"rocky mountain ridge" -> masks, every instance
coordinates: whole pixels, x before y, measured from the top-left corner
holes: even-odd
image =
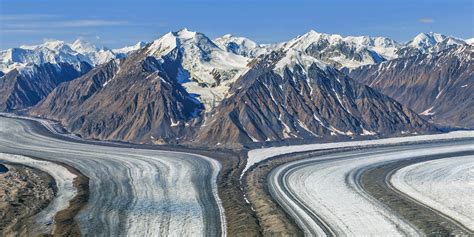
[[[24,109],[35,105],[44,98],[55,88],[60,84],[74,79],[86,73],[93,68],[92,66],[85,62],[81,62],[80,64],[76,65],[65,63],[58,63],[56,64],[48,63],[37,65],[33,65],[17,68],[0,77],[0,111],[12,111]]]
[[[126,57],[127,54],[144,46],[144,42],[140,42],[133,46],[112,50],[105,48],[99,48],[94,45],[93,44],[82,39],[78,39],[71,44],[58,40],[49,40],[39,45],[23,45],[16,48],[12,48],[0,51],[0,71],[5,74],[14,69],[20,68],[33,65],[41,65],[47,63],[53,64],[66,63],[74,65],[79,65],[84,62],[93,66],[105,63],[113,59]]]
[[[373,65],[368,65],[352,70],[349,75],[358,81],[379,90],[383,93],[388,95],[434,122],[443,126],[465,128],[474,128],[474,118],[471,112],[474,108],[474,59],[474,46],[470,45],[459,45],[441,51],[418,55],[406,58],[402,58]]]
[[[83,76],[59,86],[50,95],[31,110],[32,115],[60,120],[71,131],[85,137],[101,139],[149,143],[175,143],[214,146],[237,147],[255,142],[269,142],[281,140],[298,140],[328,136],[387,136],[396,134],[432,132],[436,129],[407,108],[370,88],[357,83],[336,69],[298,50],[278,50],[249,61],[247,70],[231,83],[226,97],[216,106],[206,111],[204,102],[188,91],[179,74],[180,70],[186,70],[184,54],[194,53],[197,49],[219,55],[223,53],[199,35],[180,35],[186,33],[181,31],[163,37],[124,59],[99,66]],[[186,46],[183,38],[195,44]]]
[[[407,107],[387,96],[358,82],[366,83],[355,73],[358,83],[343,72],[356,72],[366,64],[380,65],[413,57],[421,57],[443,51],[467,45],[455,38],[438,35],[432,40],[421,37],[406,44],[401,44],[387,38],[355,37],[346,37],[318,33],[313,31],[284,43],[260,45],[246,38],[229,35],[213,40],[201,33],[183,29],[176,32],[170,32],[146,45],[139,44],[120,51],[112,51],[116,56],[123,52],[128,57],[117,57],[97,66],[85,75],[61,84],[31,110],[29,114],[61,121],[70,131],[88,138],[146,143],[173,143],[215,146],[237,147],[257,142],[298,141],[328,137],[340,137],[351,138],[361,136],[381,137],[417,133],[436,132],[437,129]],[[65,45],[78,54],[93,58],[95,50],[93,46],[83,42],[77,42],[74,47]],[[416,50],[399,52],[408,47]],[[348,71],[346,65],[355,66]]]

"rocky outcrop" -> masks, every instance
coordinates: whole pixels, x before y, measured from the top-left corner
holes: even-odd
[[[374,65],[366,66],[361,67],[350,72],[350,76],[360,82],[370,86],[393,98],[436,123],[444,126],[455,127],[474,128],[474,116],[472,112],[474,109],[474,63],[473,59],[474,53],[474,46],[462,45],[449,48],[439,52],[426,54],[393,60]]]

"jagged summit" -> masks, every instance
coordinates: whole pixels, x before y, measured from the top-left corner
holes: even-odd
[[[448,36],[438,33],[428,32],[430,33],[421,33],[416,36],[405,44],[405,47],[414,49],[418,52],[423,53],[434,52],[442,50],[451,47],[455,45],[459,45],[466,44],[466,42],[460,39],[456,38],[452,36]],[[405,56],[407,55],[402,55]]]
[[[226,51],[218,46],[204,34],[197,32],[190,31],[185,28],[175,32],[170,32],[158,39],[152,42],[146,49],[148,55],[153,56],[165,61],[172,61],[176,64],[180,65],[176,74],[179,80],[191,94],[195,94],[200,101],[205,105],[207,110],[211,109],[223,99],[231,83],[237,79],[246,69],[246,65],[251,59]]]
[[[421,33],[414,37],[414,39],[408,42],[408,45],[412,47],[429,47],[434,45],[437,43],[441,42],[447,38],[445,35],[437,33],[430,32],[428,33]]]
[[[254,58],[267,53],[279,47],[277,44],[258,44],[254,41],[250,39],[245,37],[237,36],[231,34],[227,34],[217,38],[213,41],[220,47],[225,50],[229,52],[247,57]]]
[[[35,114],[63,121],[72,130],[86,137],[155,143],[168,142],[178,142],[214,145],[219,144],[235,146],[255,142],[307,139],[328,136],[383,136],[397,134],[430,132],[436,130],[414,112],[375,90],[354,81],[343,73],[364,65],[383,65],[415,55],[428,59],[423,50],[434,52],[445,49],[451,44],[466,44],[457,39],[430,34],[421,35],[411,42],[415,47],[382,37],[356,36],[344,36],[310,31],[286,42],[261,45],[247,38],[228,34],[212,40],[204,34],[185,29],[169,32],[148,44],[141,43],[115,50],[99,48],[80,39],[70,44],[62,42],[50,42],[40,47],[19,48],[2,52],[1,62],[11,66],[11,54],[26,55],[20,63],[40,64],[46,62],[59,62],[63,59],[85,60],[96,67],[81,77],[61,84],[49,83],[57,88],[33,110]],[[0,78],[15,78],[14,74],[8,73]],[[53,56],[43,60],[43,51]],[[63,76],[51,74],[51,81]],[[31,70],[32,79],[39,74]],[[460,60],[470,60],[461,55]],[[459,88],[469,87],[462,84]]]
[[[42,44],[36,45],[23,45],[19,47],[19,48],[31,50],[38,50],[46,48],[51,50],[60,51],[68,51],[72,50],[69,44],[68,44],[61,40],[49,39],[47,40],[45,40]]]
[[[88,53],[98,51],[98,48],[93,44],[81,38],[79,38],[72,43],[70,47],[74,50],[80,53]]]
[[[14,69],[21,69],[28,65],[41,65],[47,63],[57,64],[62,63],[66,63],[74,65],[79,65],[84,62],[94,66],[105,63],[113,59],[126,57],[129,52],[136,50],[144,46],[144,43],[137,44],[131,48],[118,49],[117,51],[105,48],[97,48],[94,44],[83,39],[80,38],[71,43],[59,40],[46,40],[44,43],[36,45],[23,45],[17,48],[13,48],[0,51],[0,71],[6,73]]]

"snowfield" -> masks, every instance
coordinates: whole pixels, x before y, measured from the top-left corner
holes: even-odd
[[[391,138],[372,140],[353,141],[345,142],[325,143],[301,145],[296,145],[276,147],[262,148],[250,150],[248,153],[248,158],[246,166],[243,170],[241,176],[241,178],[251,166],[272,157],[291,153],[326,149],[361,146],[391,144],[397,144],[409,142],[431,141],[460,138],[469,138],[474,137],[474,131],[457,131],[448,133],[431,135],[423,135]]]
[[[405,159],[429,155],[474,150],[472,141],[464,141],[414,145],[408,145],[401,147],[395,147],[375,148],[348,152],[336,153],[287,163],[274,169],[269,175],[269,188],[272,195],[296,221],[307,235],[366,236],[417,236],[423,234],[415,227],[365,192],[360,185],[360,175],[369,168],[385,163]]]
[[[86,176],[90,178],[89,188],[90,194],[88,204],[76,217],[83,235],[132,236],[215,236],[225,234],[225,227],[224,212],[217,191],[216,179],[221,166],[217,161],[206,157],[192,154],[154,150],[114,147],[103,145],[96,145],[67,141],[40,134],[32,126],[33,122],[11,118],[0,117],[0,152],[11,153],[27,156],[33,156],[63,162],[76,168]]]
[[[67,208],[69,206],[69,202],[73,199],[77,192],[76,188],[74,186],[73,181],[77,176],[64,167],[52,162],[42,160],[38,160],[23,156],[0,153],[0,162],[5,162],[24,165],[46,172],[54,178],[57,187],[57,191],[55,196],[48,206],[39,213],[35,215],[36,224],[35,229],[37,229],[38,233],[47,233],[51,232],[52,226],[50,223],[54,223],[54,216],[60,211]]]
[[[230,87],[233,82],[248,69],[247,65],[250,59],[237,54],[227,52],[219,47],[202,33],[194,32],[188,30],[185,28],[177,32],[170,32],[158,39],[152,42],[148,49],[147,53],[151,56],[161,59],[167,57],[173,57],[178,52],[182,53],[181,62],[184,70],[179,71],[177,80],[183,85],[190,94],[194,94],[205,107],[206,111],[210,111],[213,108],[218,105],[221,100],[225,98]],[[202,86],[203,82],[207,86]]]
[[[391,183],[396,189],[437,210],[447,215],[456,220],[468,228],[474,231],[474,156],[463,156],[461,157],[450,158],[428,161],[419,163],[405,167],[397,171],[391,178]]]

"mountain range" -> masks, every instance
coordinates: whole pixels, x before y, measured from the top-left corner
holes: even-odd
[[[135,45],[117,49],[99,48],[89,42],[82,39],[78,39],[70,44],[63,41],[55,40],[47,41],[39,45],[23,45],[19,47],[0,51],[0,69],[4,74],[12,70],[28,66],[33,64],[38,65],[49,63],[53,64],[64,63],[78,65],[85,62],[93,66],[105,63],[113,59],[125,57],[129,52],[142,48],[145,44],[144,42],[139,42]]]
[[[472,47],[469,41],[434,33],[417,35],[413,40],[403,43],[381,37],[344,37],[311,31],[288,41],[276,44],[258,44],[247,38],[227,35],[211,40],[204,34],[183,29],[176,32],[170,32],[154,41],[114,50],[100,49],[82,40],[78,40],[71,44],[55,41],[36,46],[25,46],[0,52],[3,75],[0,79],[0,109],[6,111],[29,109],[28,114],[58,120],[73,133],[89,138],[145,143],[172,143],[215,146],[237,147],[255,143],[360,137],[364,136],[377,137],[440,131],[430,121],[439,126],[473,128],[471,115],[464,111],[472,110]],[[25,74],[25,68],[37,68]],[[20,74],[30,77],[20,80]],[[27,87],[20,81],[30,81]],[[37,94],[35,88],[43,88]]]
[[[474,107],[474,65],[473,61],[474,55],[474,47],[469,45],[462,45],[453,47],[434,53],[425,54],[388,61],[374,65],[368,65],[352,70],[349,74],[351,77],[380,91],[396,100],[424,116],[431,121],[444,127],[474,128],[474,116],[472,112]]]

